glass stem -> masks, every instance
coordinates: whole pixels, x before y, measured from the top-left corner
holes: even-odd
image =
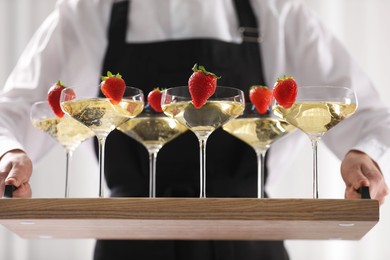
[[[149,181],[149,197],[151,198],[155,198],[156,196],[156,168],[157,152],[149,152],[149,176],[150,174]]]
[[[313,154],[313,198],[316,199],[319,197],[318,194],[318,163],[317,152],[319,141],[318,139],[314,138],[311,139]]]
[[[69,179],[70,169],[72,157],[73,152],[70,150],[66,150],[66,160],[65,181],[65,198],[68,198],[69,196]]]
[[[257,198],[264,198],[265,196],[264,180],[265,164],[265,157],[267,150],[261,150],[256,153],[257,155],[258,163],[258,167],[257,186]]]
[[[200,154],[200,198],[206,198],[206,146],[207,138],[199,138]]]
[[[97,136],[99,145],[99,197],[104,197],[103,185],[104,179],[104,162],[105,148],[106,136]]]

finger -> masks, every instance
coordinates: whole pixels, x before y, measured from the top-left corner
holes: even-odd
[[[358,190],[351,186],[350,186],[346,188],[345,193],[345,198],[348,199],[361,199],[361,195],[358,191]]]
[[[18,188],[20,186],[24,183],[28,183],[31,176],[31,172],[30,170],[23,167],[15,166],[10,170],[10,171],[5,181],[5,184],[11,184]]]
[[[346,183],[345,196],[346,199],[360,199],[362,195],[361,194],[359,191],[360,188],[366,186],[370,187],[370,182],[360,171],[357,175],[356,173],[353,178],[348,181],[350,182]]]
[[[368,186],[369,187],[371,183],[370,184],[370,180],[364,172],[360,171],[356,174],[354,178],[352,178],[351,185],[356,192],[362,187],[364,186]]]
[[[32,192],[31,187],[29,183],[23,183],[15,190],[14,190],[13,194],[12,194],[14,198],[31,198],[32,196]]]
[[[7,177],[5,181],[5,185],[12,185],[16,187],[19,187],[21,182],[19,182],[16,178],[12,177]]]

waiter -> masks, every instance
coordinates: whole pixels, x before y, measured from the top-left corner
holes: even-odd
[[[323,84],[350,85],[365,100],[359,100],[359,109],[354,116],[325,135],[324,141],[342,161],[342,174],[346,183],[346,197],[355,198],[360,195],[355,191],[362,185],[370,185],[372,197],[382,201],[388,192],[382,173],[388,174],[390,167],[390,116],[367,77],[354,63],[342,47],[301,4],[292,1],[228,0],[203,1],[199,0],[183,1],[179,0],[89,1],[70,1],[60,1],[55,10],[36,33],[7,82],[0,104],[1,115],[0,122],[0,154],[4,154],[0,163],[9,174],[6,181],[18,187],[14,196],[31,196],[28,181],[31,171],[31,163],[25,152],[35,161],[47,148],[31,128],[27,117],[31,103],[46,98],[48,87],[60,78],[69,85],[85,86],[78,95],[98,94],[99,76],[109,71],[121,73],[127,84],[142,89],[146,93],[155,87],[167,88],[186,84],[194,62],[203,65],[210,71],[222,76],[218,84],[240,88],[247,94],[250,86],[256,84],[272,85],[276,78],[284,74],[293,75],[301,85],[312,83]],[[277,241],[97,241],[95,259],[145,259],[289,259],[283,244]],[[209,197],[256,197],[256,159],[252,149],[218,129],[208,140],[207,193]],[[118,132],[113,132],[107,139],[106,152],[106,179],[113,196],[148,196],[148,157],[143,147],[128,137]],[[157,190],[157,196],[197,197],[199,193],[198,141],[194,135],[188,132],[169,143],[159,152]],[[307,137],[295,133],[273,145],[267,162],[270,180],[287,170],[296,150]],[[16,119],[25,126],[21,129],[14,124]],[[357,134],[351,135],[351,128]]]

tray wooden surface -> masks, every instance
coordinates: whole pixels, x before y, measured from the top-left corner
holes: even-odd
[[[107,198],[33,198],[31,199],[0,199],[0,223],[7,228],[21,237],[26,239],[49,238],[61,239],[65,238],[74,239],[90,238],[101,239],[151,239],[166,240],[170,239],[223,240],[285,240],[294,239],[317,240],[342,239],[349,240],[360,240],[379,220],[379,201],[365,199],[355,200],[333,199],[272,199],[238,198]]]

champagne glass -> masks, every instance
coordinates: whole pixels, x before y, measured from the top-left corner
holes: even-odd
[[[191,96],[187,86],[182,87],[177,87],[164,90],[163,93],[161,102],[164,113],[170,117],[174,118],[187,127],[196,135],[199,141],[200,151],[200,198],[206,198],[206,143],[208,138],[213,132],[213,131],[229,121],[237,117],[243,113],[245,107],[244,92],[236,88],[217,86],[215,92],[202,107],[198,109],[193,106]]]
[[[258,163],[257,180],[257,198],[264,198],[264,192],[265,194],[264,186],[265,156],[272,143],[273,143],[280,138],[295,129],[295,127],[291,125],[284,120],[277,117],[269,111],[264,114],[260,114],[252,103],[246,103],[244,114],[232,120],[222,126],[223,130],[224,130],[247,144],[253,148],[256,154]]]
[[[299,88],[295,102],[290,108],[284,108],[276,103],[274,107],[274,113],[302,131],[310,138],[312,144],[313,156],[313,198],[318,198],[318,169],[317,150],[321,137],[328,131],[339,123],[353,114],[357,108],[357,100],[355,92],[351,88],[330,86],[307,86]]]
[[[94,97],[81,97],[77,96],[77,89],[67,88],[61,92],[60,101],[61,107],[64,112],[70,116],[83,124],[93,131],[98,139],[99,149],[99,197],[104,197],[103,191],[104,165],[105,144],[107,136],[119,125],[136,116],[143,110],[144,100],[143,92],[139,89],[127,86],[122,99],[118,104],[112,104],[108,98]]]
[[[41,101],[33,103],[30,113],[30,118],[33,126],[46,133],[63,146],[66,154],[65,187],[65,198],[69,197],[69,181],[70,165],[73,153],[80,144],[86,140],[94,136],[94,132],[82,124],[70,117],[66,115],[60,118],[56,116],[47,101]]]
[[[164,113],[157,112],[148,104],[138,116],[131,120],[129,120],[117,127],[117,129],[139,142],[147,149],[149,156],[149,198],[156,198],[156,166],[157,154],[164,145],[188,130],[185,126],[177,122],[175,119],[167,117]]]

